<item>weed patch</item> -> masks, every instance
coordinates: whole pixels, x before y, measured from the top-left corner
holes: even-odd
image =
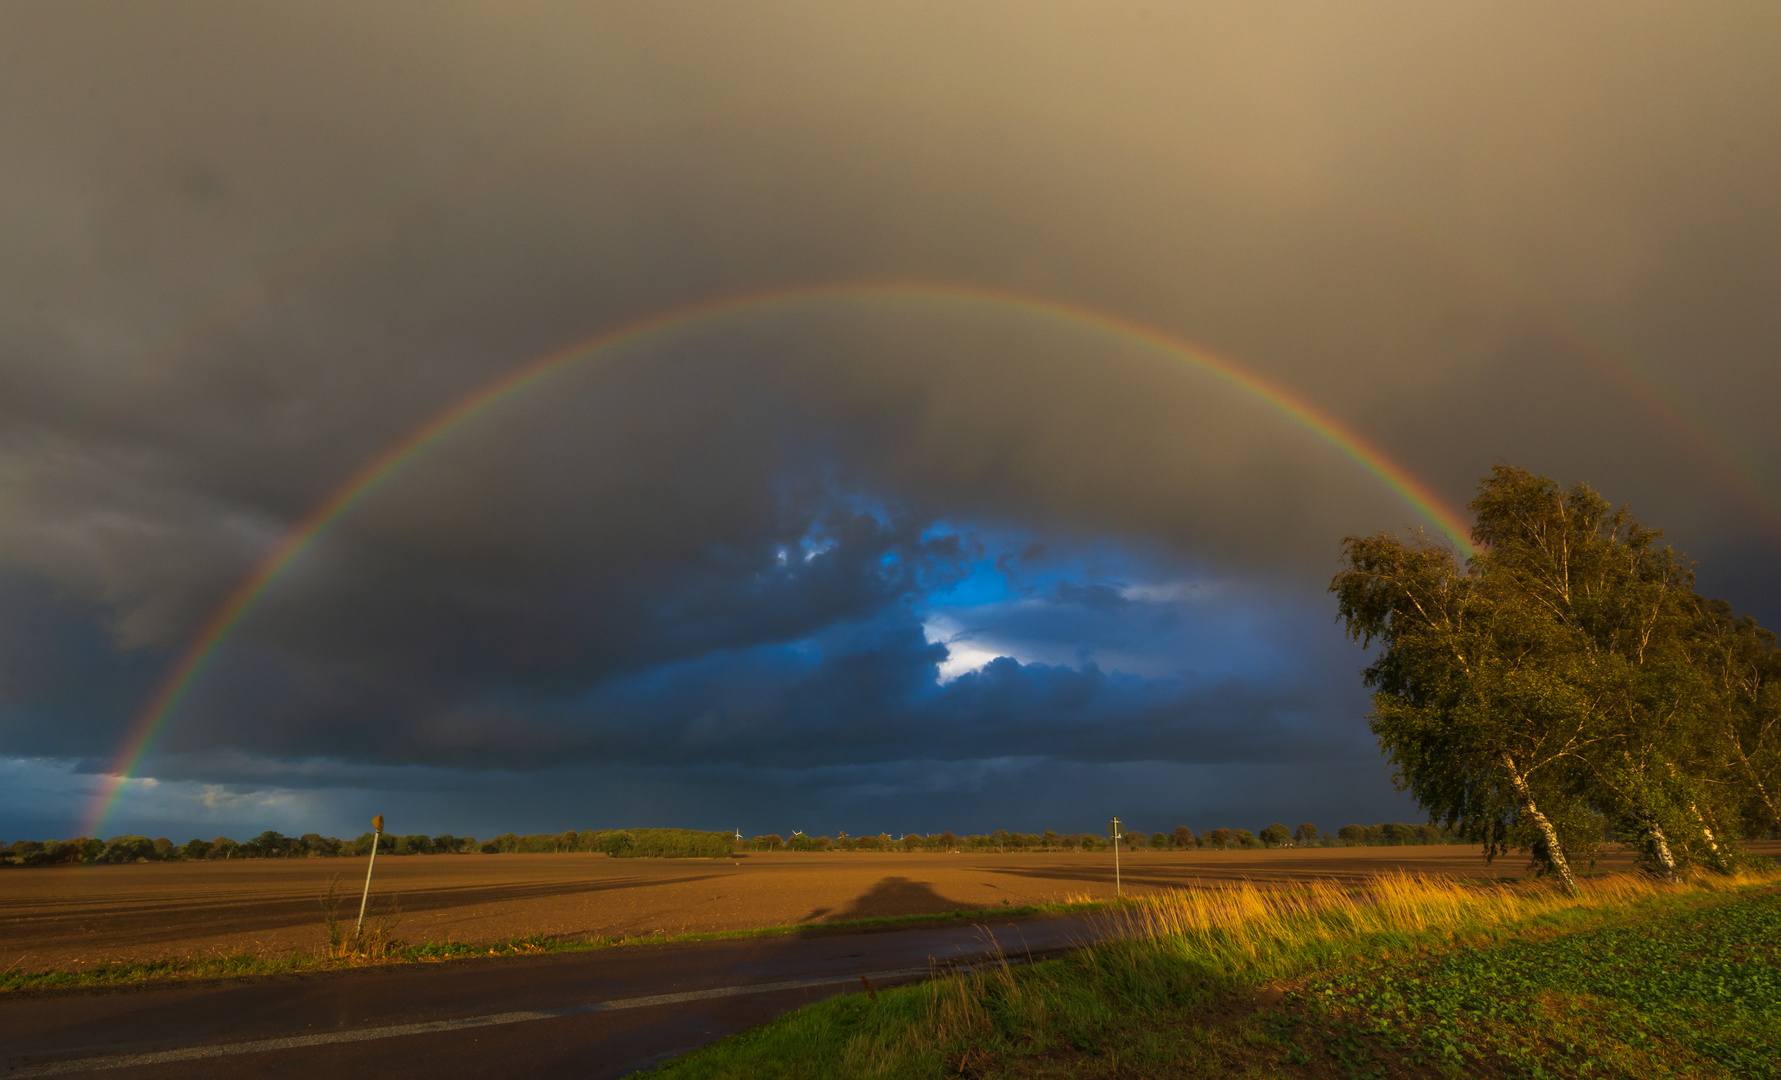
[[[380,910],[373,914],[371,926],[367,928],[357,918],[349,931],[338,914],[340,877],[336,874],[330,881],[321,901],[324,918],[324,946],[320,957],[323,961],[350,966],[387,962],[404,947],[393,935],[400,920],[399,898],[393,896],[383,901]]]

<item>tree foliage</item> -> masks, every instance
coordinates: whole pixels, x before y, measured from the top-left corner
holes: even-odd
[[[1487,858],[1511,848],[1531,853],[1536,867],[1574,884],[1572,862],[1589,859],[1606,832],[1637,846],[1645,866],[1667,877],[1692,860],[1727,869],[1738,856],[1731,842],[1754,822],[1773,822],[1775,639],[1695,593],[1692,566],[1650,529],[1582,483],[1567,488],[1523,470],[1499,464],[1471,503],[1479,553],[1462,565],[1450,546],[1425,535],[1350,537],[1331,589],[1351,639],[1380,648],[1363,678],[1374,691],[1371,726],[1396,768],[1397,782],[1431,813],[1485,846]]]

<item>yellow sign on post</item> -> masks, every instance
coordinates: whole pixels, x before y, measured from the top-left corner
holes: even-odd
[[[362,925],[368,902],[368,896],[378,843],[384,827],[384,815],[376,815],[373,819],[374,832],[373,843],[367,870],[367,877],[358,920],[355,930],[355,937],[362,932]]]

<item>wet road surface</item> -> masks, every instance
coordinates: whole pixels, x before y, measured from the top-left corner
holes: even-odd
[[[1055,953],[1087,941],[1093,930],[1082,918],[1062,918],[610,948],[591,952],[387,967],[256,980],[15,997],[0,1002],[0,1077],[19,1078],[94,1074],[122,1079],[144,1077],[618,1077],[834,994],[864,991],[863,973],[876,987],[918,981],[938,966],[971,962],[998,946],[1015,960]]]

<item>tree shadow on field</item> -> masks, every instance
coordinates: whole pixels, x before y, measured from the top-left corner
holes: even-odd
[[[935,891],[929,883],[913,881],[899,876],[890,876],[881,880],[855,899],[849,906],[840,910],[819,906],[799,922],[812,923],[820,919],[826,922],[836,922],[916,914],[940,914],[972,907],[964,901],[948,898]]]

